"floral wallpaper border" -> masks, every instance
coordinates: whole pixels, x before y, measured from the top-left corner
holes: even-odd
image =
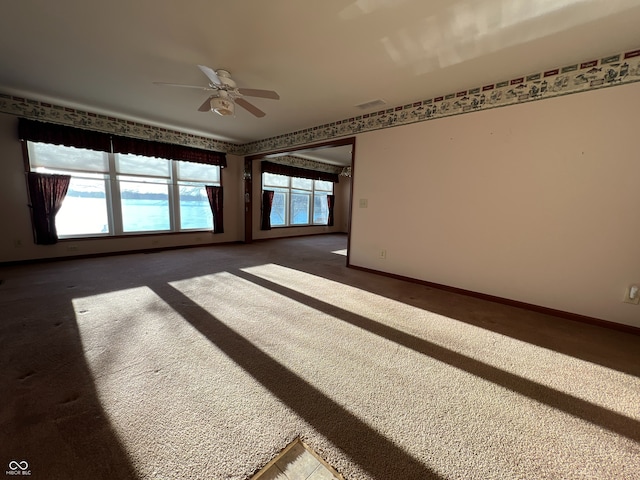
[[[246,144],[242,146],[244,151],[249,154],[266,152],[354,135],[359,133],[499,107],[544,99],[640,81],[640,49],[630,51],[563,67],[555,68],[505,81],[473,88],[382,110]]]
[[[139,123],[110,116],[92,113],[76,109],[4,94],[0,93],[0,112],[27,118],[103,132],[143,139],[194,147],[234,154],[239,152],[241,145],[159,127]]]
[[[292,155],[285,155],[281,156],[264,158],[270,162],[303,168],[318,171],[337,174],[343,174],[345,167],[341,166],[323,163],[318,161],[304,158]]]
[[[510,105],[517,104],[640,81],[640,49],[531,74],[505,81],[473,88],[353,117],[245,144],[238,144],[220,141],[200,136],[61,106],[0,93],[0,112],[35,119],[122,135],[219,151],[242,156],[273,151],[325,141],[370,131]]]

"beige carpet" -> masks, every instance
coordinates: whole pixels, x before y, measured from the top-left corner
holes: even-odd
[[[298,436],[347,479],[640,479],[640,337],[551,317],[345,268],[343,234],[231,245],[0,268],[0,476],[27,465],[33,479],[205,479],[246,480]]]

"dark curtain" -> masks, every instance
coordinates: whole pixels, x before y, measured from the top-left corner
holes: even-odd
[[[106,152],[111,152],[111,138],[109,134],[77,128],[49,123],[42,122],[20,118],[18,126],[19,140],[29,141],[87,149]]]
[[[19,139],[23,140],[88,149],[99,151],[138,155],[163,158],[226,167],[227,163],[225,153],[181,145],[164,143],[120,136],[73,127],[31,120],[20,117],[18,129]]]
[[[263,161],[261,164],[261,173],[270,173],[308,179],[329,181],[335,183],[339,183],[339,175],[331,173],[318,171],[281,164]]]
[[[181,145],[164,143],[126,137],[116,136],[112,137],[114,153],[130,154],[178,160],[211,165],[227,166],[226,154],[220,152],[212,151]]]
[[[333,226],[334,224],[334,213],[335,195],[327,195],[328,214],[328,218],[327,225],[329,226]]]
[[[58,239],[55,222],[55,217],[61,206],[68,189],[71,177],[68,175],[53,175],[29,172],[28,177],[29,192],[31,201],[35,239],[35,244],[46,245],[57,243]]]
[[[224,233],[223,220],[223,186],[206,186],[206,190],[212,213],[214,226],[213,233]]]
[[[274,195],[275,191],[264,190],[262,196],[261,226],[261,230],[271,230],[270,216],[271,212]]]

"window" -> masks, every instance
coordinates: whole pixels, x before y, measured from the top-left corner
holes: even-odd
[[[123,232],[128,233],[144,231],[167,231],[171,230],[170,216],[169,187],[167,183],[153,179],[140,179],[133,177],[120,177],[118,182],[122,215],[122,222]]]
[[[329,181],[307,179],[264,172],[263,177],[263,190],[274,190],[274,195],[270,218],[272,227],[285,226],[318,225],[326,225],[328,220],[328,210],[327,195],[333,194],[333,183]]]
[[[71,236],[98,235],[107,234],[110,230],[109,226],[110,222],[109,209],[107,203],[107,192],[105,179],[103,175],[93,175],[89,173],[82,175],[73,174],[67,193],[60,210],[56,216],[56,228],[61,236]],[[61,171],[55,171],[54,173],[68,173]]]
[[[175,162],[178,182],[178,194],[180,213],[180,228],[184,230],[191,229],[203,229],[212,230],[213,224],[211,213],[211,209],[204,184],[213,185],[220,185],[220,168],[208,165],[179,161]]]
[[[331,195],[333,192],[333,183],[328,181],[316,180],[314,181],[313,212],[313,224],[326,224],[328,220],[329,211],[327,199],[327,195]]]
[[[28,141],[28,148],[30,165],[33,171],[71,175],[71,182],[63,204],[56,217],[56,228],[60,238],[106,236],[139,233],[208,230],[213,229],[213,218],[204,185],[220,185],[220,166],[209,165],[129,154],[112,154],[77,148]]]

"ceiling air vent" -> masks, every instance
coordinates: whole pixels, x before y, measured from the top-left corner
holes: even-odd
[[[385,100],[380,99],[376,99],[371,101],[356,105],[356,107],[362,110],[365,110],[381,106],[386,104]]]

